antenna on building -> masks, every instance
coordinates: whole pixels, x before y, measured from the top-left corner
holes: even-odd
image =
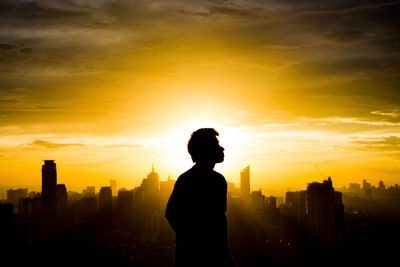
[[[314,166],[316,169],[322,180],[324,178],[320,170],[317,165],[318,164],[314,164]]]
[[[154,164],[152,164],[152,172],[154,172]]]

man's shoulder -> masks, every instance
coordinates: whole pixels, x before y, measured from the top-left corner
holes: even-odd
[[[225,178],[221,173],[220,173],[214,170],[213,169],[213,174],[219,177],[220,178],[226,179]]]
[[[219,181],[222,183],[226,184],[227,183],[225,177],[221,174],[220,173],[213,170],[213,174],[218,180]]]
[[[190,177],[193,176],[193,172],[192,169],[190,169],[188,170],[183,173],[178,177],[176,182],[175,184],[179,186],[180,185],[187,183],[188,180],[190,180]]]

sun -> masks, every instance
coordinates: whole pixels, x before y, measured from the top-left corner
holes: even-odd
[[[206,119],[200,120],[187,120],[182,126],[167,133],[159,142],[162,153],[163,163],[173,170],[181,173],[191,167],[193,163],[187,151],[187,143],[191,135],[191,133],[200,128],[215,128],[219,133],[218,138],[221,146],[225,148],[225,159],[223,163],[217,165],[219,170],[228,170],[234,166],[234,159],[238,156],[236,152],[241,143],[242,138],[239,131],[234,127],[210,120]]]

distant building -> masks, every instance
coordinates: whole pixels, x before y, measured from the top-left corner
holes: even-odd
[[[112,195],[115,196],[117,196],[118,193],[117,188],[117,181],[113,179],[110,179],[110,186],[112,191]]]
[[[168,181],[161,181],[160,184],[160,198],[162,206],[165,207],[173,190],[175,184],[175,180],[170,179],[170,175],[167,180]]]
[[[0,203],[0,233],[5,227],[7,228],[12,226],[14,222],[13,205],[9,203]]]
[[[143,207],[148,211],[161,208],[160,207],[160,200],[159,177],[158,173],[154,171],[154,166],[152,166],[152,171],[148,174],[146,178],[142,180],[140,187],[143,193],[143,197],[144,203],[140,203],[145,206]]]
[[[57,195],[57,178],[56,165],[54,160],[44,160],[44,164],[42,166],[42,195],[41,193],[42,201],[42,206],[43,212],[45,217],[49,218],[49,216],[54,215],[56,211]]]
[[[30,197],[26,198],[21,198],[19,201],[19,214],[24,218],[38,219],[40,215],[41,205],[41,199],[39,194],[37,194],[32,198]]]
[[[356,183],[350,183],[349,186],[349,191],[352,192],[359,192],[361,189],[361,185]]]
[[[260,188],[258,191],[253,191],[251,194],[250,199],[251,197],[251,202],[252,206],[256,209],[261,209],[265,208],[265,197],[262,193]]]
[[[152,166],[152,171],[148,174],[146,178],[142,180],[141,186],[146,194],[152,195],[153,194],[157,194],[159,191],[159,177],[158,173],[154,171],[154,166]]]
[[[277,198],[273,196],[271,196],[266,199],[268,199],[268,203],[267,203],[269,208],[276,208],[277,206]]]
[[[385,186],[382,180],[381,182],[380,180],[378,189],[382,191],[384,191],[386,187]]]
[[[368,180],[364,179],[363,182],[363,189],[366,190],[371,189],[371,184],[366,181]]]
[[[15,236],[16,236],[13,230],[14,218],[13,204],[5,203],[4,204],[0,203],[0,232],[1,240],[0,247],[1,251],[0,253],[4,252],[3,248],[6,247],[12,246],[12,245],[15,241]],[[2,260],[4,263],[4,257],[2,253]]]
[[[57,198],[57,210],[60,212],[64,210],[67,206],[67,192],[65,184],[57,184],[57,194],[56,192]]]
[[[319,183],[315,182],[308,185],[306,199],[306,211],[310,236],[311,236],[311,241],[313,246],[320,247],[330,246],[334,244],[336,237],[336,225],[341,222],[343,215],[343,207],[341,197],[341,193],[335,192],[332,183],[330,176],[327,180],[323,181],[323,183]]]
[[[134,210],[134,191],[132,190],[128,190],[122,189],[118,191],[118,201],[117,210],[119,219],[122,224],[128,224],[132,222]]]
[[[242,199],[246,200],[247,199],[250,197],[250,166],[248,166],[241,170],[240,175],[240,185],[241,195]]]
[[[28,197],[27,196],[27,189],[18,189],[12,190],[14,189],[11,189],[7,190],[7,202],[13,205],[14,213],[18,212],[19,203],[19,199]]]
[[[95,197],[95,187],[93,186],[87,186],[87,188],[82,191],[83,198],[84,197]]]
[[[112,188],[110,187],[101,187],[99,195],[99,212],[102,214],[109,214],[112,210]]]

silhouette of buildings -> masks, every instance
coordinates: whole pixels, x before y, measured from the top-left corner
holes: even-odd
[[[42,202],[42,212],[45,219],[50,219],[54,217],[56,212],[57,198],[57,176],[56,165],[54,160],[44,160],[44,164],[42,166],[42,192],[41,196]]]
[[[241,170],[240,175],[240,182],[241,198],[244,200],[248,200],[250,196],[250,166],[248,166]]]
[[[134,192],[135,191],[131,190],[122,189],[118,191],[118,204],[117,206],[119,219],[122,224],[125,225],[132,223],[133,216],[134,212]]]
[[[7,202],[13,205],[14,212],[15,214],[18,210],[19,204],[19,199],[22,198],[26,198],[28,193],[27,194],[27,189],[20,189],[12,190],[14,189],[10,189],[8,190],[7,191]]]
[[[57,198],[57,210],[58,212],[62,212],[67,206],[67,192],[65,184],[57,184],[57,190],[56,194]]]
[[[104,215],[109,215],[112,211],[112,191],[111,187],[101,187],[99,195],[99,212]]]
[[[241,173],[241,185],[243,181],[245,189],[228,182],[227,215],[230,247],[233,255],[241,266],[266,266],[275,264],[279,266],[300,266],[305,263],[327,259],[328,255],[333,255],[344,262],[349,255],[357,262],[361,259],[354,256],[364,253],[368,253],[363,262],[367,264],[371,255],[387,255],[387,251],[392,252],[400,246],[400,233],[398,225],[400,221],[400,189],[398,185],[385,185],[383,181],[373,186],[365,180],[362,184],[351,183],[348,188],[342,188],[341,192],[335,191],[330,178],[320,183],[310,183],[305,190],[294,192],[286,192],[285,203],[280,205],[279,197],[263,195],[262,190],[250,191],[250,174],[246,167]],[[66,190],[66,185],[56,184],[56,167],[54,161],[45,161],[42,167],[42,186],[45,199],[55,199],[57,213],[54,217],[45,201],[41,198],[41,194],[33,191],[28,193],[26,189],[11,190],[7,196],[9,202],[18,203],[17,213],[13,204],[0,203],[0,234],[1,238],[0,251],[15,251],[15,255],[37,255],[51,263],[61,255],[71,257],[71,261],[78,262],[83,257],[88,263],[96,258],[96,262],[114,264],[120,266],[172,266],[174,235],[163,215],[165,204],[176,182],[170,178],[160,182],[158,173],[152,168],[139,186],[132,190],[121,189],[115,198],[111,186],[102,187],[96,196],[95,187],[87,187],[82,194]],[[40,250],[45,246],[51,248],[54,256],[50,261],[49,250]],[[49,184],[55,185],[55,196],[50,194]],[[104,261],[107,253],[112,255],[109,262]],[[365,195],[365,190],[370,191],[370,196]],[[48,224],[52,220],[57,223]],[[307,264],[312,266],[316,262]]]
[[[169,178],[171,177],[169,175],[167,181],[160,181],[159,186],[160,184],[160,197],[162,208],[163,209],[165,208],[168,201],[169,197],[171,194],[174,187],[176,181]]]
[[[350,183],[349,186],[349,190],[353,192],[359,192],[361,189],[361,185],[356,183]]]
[[[87,186],[87,188],[82,191],[82,196],[85,197],[95,197],[95,187],[93,186]]]
[[[344,209],[343,208],[341,192],[335,192],[332,183],[330,176],[327,180],[323,181],[323,183],[310,183],[307,188],[306,203],[306,211],[311,240],[313,246],[320,247],[329,246],[333,245],[336,239],[336,225],[342,223]]]
[[[112,192],[113,196],[117,196],[118,193],[117,188],[117,181],[113,179],[110,179],[110,185]]]

